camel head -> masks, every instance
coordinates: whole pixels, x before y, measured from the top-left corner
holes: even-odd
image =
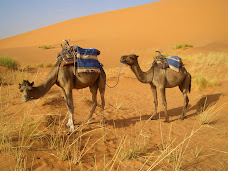
[[[19,84],[19,89],[22,93],[22,101],[25,102],[30,101],[32,99],[31,94],[31,92],[33,88],[34,82],[31,83],[27,80],[23,80],[23,83],[21,84]]]
[[[129,55],[125,55],[120,58],[120,62],[123,63],[124,63],[131,66],[132,65],[136,63],[137,63],[138,57],[140,56],[133,54]]]

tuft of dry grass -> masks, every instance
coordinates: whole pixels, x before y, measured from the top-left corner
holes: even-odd
[[[138,137],[132,139],[132,138],[127,136],[125,137],[123,142],[122,147],[119,153],[119,156],[118,156],[121,161],[128,159],[135,159],[139,157],[141,155],[145,153],[146,153],[148,144],[147,139],[148,138],[141,135],[136,136]]]
[[[211,53],[205,54],[201,53],[197,53],[197,54],[186,55],[182,56],[184,60],[185,59],[189,61],[194,62],[198,64],[208,65],[208,66],[212,65],[225,64],[227,67],[228,65],[228,54],[224,53]]]
[[[196,146],[195,149],[191,149],[191,153],[194,158],[196,158],[200,156],[202,152],[203,146],[200,147]]]
[[[195,83],[198,87],[199,92],[200,91],[207,87],[211,87],[219,84],[216,78],[210,79],[206,77],[202,74],[198,74],[198,75],[193,76],[193,80],[192,81],[194,85]]]
[[[38,63],[40,64],[36,64],[36,66],[41,68],[46,67],[52,67],[56,64],[50,63]]]
[[[44,49],[49,49],[56,48],[50,45],[49,46],[47,45],[42,45],[44,46],[39,46],[39,48]]]
[[[179,44],[174,47],[171,48],[174,49],[178,49],[189,48],[187,47],[193,48],[193,45],[191,44]]]
[[[206,98],[204,105],[201,109],[199,113],[198,114],[198,121],[200,125],[209,124],[216,120],[216,119],[223,107],[223,106],[227,104],[228,103],[225,103],[219,107],[217,109],[217,105],[214,103],[213,103],[208,106],[205,104],[207,104],[207,100]]]
[[[18,69],[19,65],[19,63],[15,60],[7,56],[0,56],[0,66],[2,66],[6,67],[10,69]]]

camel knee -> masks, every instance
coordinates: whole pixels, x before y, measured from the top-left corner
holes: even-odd
[[[186,97],[186,105],[185,103],[186,109],[189,103],[189,99],[190,98]]]

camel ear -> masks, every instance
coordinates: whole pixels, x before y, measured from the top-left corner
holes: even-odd
[[[33,86],[34,85],[34,81],[29,85]]]

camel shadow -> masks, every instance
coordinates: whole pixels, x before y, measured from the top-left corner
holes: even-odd
[[[216,93],[218,94],[212,94],[206,95],[200,98],[200,99],[194,106],[190,107],[188,111],[190,111],[194,110],[195,112],[191,114],[186,116],[187,118],[192,117],[199,114],[201,112],[203,111],[201,110],[205,110],[212,105],[217,103],[217,102],[222,95],[221,93]]]
[[[222,94],[220,93],[216,94],[212,94],[206,95],[200,98],[196,104],[194,105],[188,105],[187,112],[185,117],[186,119],[197,115],[204,110],[205,110],[210,106],[216,103],[219,99]],[[172,122],[179,119],[180,118],[172,119],[172,116],[181,116],[182,114],[183,107],[177,107],[179,108],[175,108],[168,110],[169,117],[170,115],[171,117],[170,122]],[[163,111],[160,112],[160,117],[161,119],[165,118],[165,112]],[[188,115],[191,111],[193,111],[195,112]]]
[[[202,109],[206,110],[208,107],[217,102],[222,94],[220,93],[216,94],[211,94],[201,97],[195,105],[189,105],[187,110],[186,119],[193,117],[197,115],[202,111]],[[116,128],[128,127],[128,126],[136,124],[136,122],[150,119],[151,115],[147,114],[143,115],[130,118],[122,119],[110,120],[106,120],[108,125],[115,125]],[[176,120],[180,119],[182,112],[183,108],[182,106],[180,107],[167,110],[170,117],[170,122],[174,122]],[[165,119],[165,113],[166,112],[162,111],[158,113],[160,119],[163,120]],[[189,115],[187,114],[191,111],[195,111]],[[174,116],[180,116],[177,118]],[[171,118],[175,117],[174,119]],[[115,123],[115,124],[113,123],[114,121]]]

